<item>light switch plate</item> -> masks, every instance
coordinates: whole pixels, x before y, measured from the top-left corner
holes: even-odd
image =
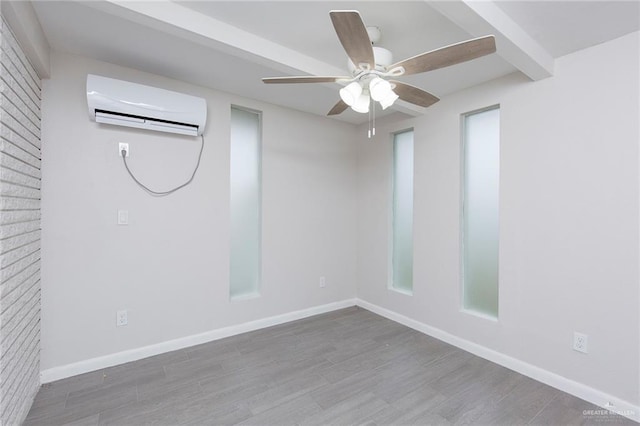
[[[129,224],[128,217],[128,210],[118,210],[117,223],[119,225],[127,225]]]

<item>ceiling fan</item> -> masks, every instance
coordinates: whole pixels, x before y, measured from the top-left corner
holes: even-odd
[[[392,54],[386,49],[372,45],[380,38],[380,31],[375,27],[366,28],[358,11],[348,10],[330,11],[330,17],[338,37],[349,58],[349,66],[352,76],[303,76],[262,78],[263,82],[269,84],[314,83],[338,82],[346,86],[339,90],[341,99],[326,115],[338,115],[350,107],[358,113],[368,113],[373,100],[379,102],[383,110],[390,106],[398,99],[423,107],[427,107],[437,102],[439,98],[417,87],[392,79],[397,77],[431,71],[475,59],[496,52],[495,39],[492,35],[473,39],[444,47],[420,54],[396,63],[392,63]]]

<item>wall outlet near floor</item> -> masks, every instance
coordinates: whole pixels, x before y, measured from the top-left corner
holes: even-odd
[[[326,287],[326,278],[323,276],[322,275],[319,279],[319,287],[322,288]]]
[[[573,345],[573,349],[576,351],[584,353],[588,353],[588,336],[585,334],[577,332],[574,332]]]
[[[118,327],[122,326],[126,326],[128,324],[128,320],[127,311],[125,310],[119,310],[121,311],[117,311],[117,318],[116,323]]]

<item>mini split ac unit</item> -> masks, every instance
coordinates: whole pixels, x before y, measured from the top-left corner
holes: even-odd
[[[166,132],[195,136],[203,133],[206,121],[207,112],[206,101],[202,98],[144,85],[88,74],[87,79],[87,101],[90,118],[96,122]]]

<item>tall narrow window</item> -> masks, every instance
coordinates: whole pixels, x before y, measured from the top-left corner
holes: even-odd
[[[413,178],[414,152],[413,129],[405,132],[395,134],[393,141],[393,182],[392,237],[392,287],[399,291],[411,294],[413,286]]]
[[[231,243],[230,252],[230,297],[234,299],[249,298],[259,295],[261,260],[261,117],[259,113],[231,107],[230,176]]]
[[[463,169],[464,176],[463,183],[463,304],[465,309],[497,318],[498,314],[498,261],[499,209],[500,111],[498,107],[463,115],[463,150],[464,154]]]

